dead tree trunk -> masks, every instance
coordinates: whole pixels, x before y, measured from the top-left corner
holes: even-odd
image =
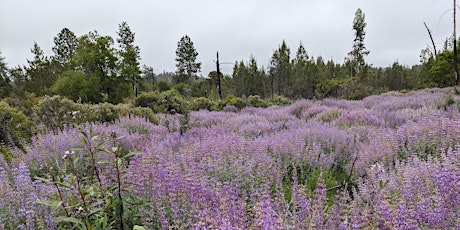
[[[424,24],[426,28],[428,33],[433,46],[434,54],[435,60],[437,56],[437,49],[435,43],[433,39],[432,34],[426,23],[424,21]]]

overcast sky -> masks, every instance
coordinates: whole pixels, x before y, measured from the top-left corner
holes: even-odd
[[[343,63],[344,58],[351,49],[354,36],[352,29],[354,14],[359,7],[365,14],[367,23],[365,43],[370,53],[366,61],[376,66],[388,67],[396,60],[405,65],[419,64],[419,51],[431,44],[423,22],[427,22],[440,49],[445,39],[452,34],[452,1],[442,0],[226,0],[148,0],[133,0],[129,1],[115,0],[0,0],[0,51],[10,67],[27,64],[26,60],[33,58],[30,50],[35,40],[49,57],[52,53],[53,39],[63,27],[70,28],[78,37],[96,29],[99,34],[112,36],[115,40],[119,24],[125,20],[136,35],[136,43],[141,49],[141,63],[152,66],[156,73],[167,71],[175,71],[175,52],[178,42],[183,35],[189,35],[199,53],[198,61],[202,62],[202,74],[207,75],[215,66],[214,61],[218,50],[221,62],[247,61],[252,54],[260,65],[267,66],[274,50],[285,40],[291,50],[291,57],[295,56],[299,43],[303,43],[309,55]],[[231,74],[233,65],[222,65],[223,73]]]

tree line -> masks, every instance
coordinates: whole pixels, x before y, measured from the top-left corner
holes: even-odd
[[[62,29],[54,38],[53,55],[47,58],[38,44],[34,43],[32,48],[33,60],[27,60],[27,65],[9,68],[0,53],[0,97],[30,98],[48,95],[61,95],[75,101],[91,103],[109,102],[114,104],[123,102],[127,98],[136,98],[140,92],[163,92],[178,85],[187,96],[217,99],[218,84],[220,80],[224,96],[246,97],[257,95],[263,98],[272,98],[276,96],[283,96],[291,99],[335,97],[350,99],[359,99],[369,95],[395,90],[410,90],[431,87],[444,87],[456,85],[453,45],[451,40],[446,40],[444,48],[436,53],[429,49],[423,49],[420,55],[421,64],[410,67],[402,65],[396,61],[389,67],[375,67],[364,60],[370,51],[365,48],[366,22],[364,13],[359,8],[355,14],[352,28],[355,35],[352,48],[343,62],[339,63],[319,57],[311,57],[301,42],[297,48],[293,53],[284,40],[274,52],[267,67],[260,66],[252,55],[247,62],[243,60],[235,62],[232,74],[223,76],[219,71],[211,71],[206,78],[199,78],[196,74],[200,71],[201,63],[197,62],[198,53],[190,37],[186,35],[179,40],[176,52],[176,71],[172,73],[154,73],[152,66],[140,65],[140,49],[135,42],[135,34],[126,22],[119,23],[116,39],[101,35],[95,30],[79,37],[67,28]]]

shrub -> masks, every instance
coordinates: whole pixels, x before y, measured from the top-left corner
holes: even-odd
[[[251,106],[264,108],[268,107],[269,104],[258,95],[254,95],[256,96],[249,96],[248,101]]]
[[[14,107],[10,107],[6,102],[0,102],[0,145],[3,144],[9,146],[21,146],[22,139],[28,139],[31,137],[30,126],[30,122],[24,113],[20,111]],[[2,147],[2,153],[6,153]]]
[[[192,100],[190,104],[189,109],[194,111],[202,109],[211,110],[215,107],[216,107],[216,103],[215,103],[207,98],[203,97],[199,97]]]
[[[150,107],[151,104],[157,102],[159,99],[158,93],[150,92],[143,92],[135,99],[134,104],[137,108],[138,106],[142,107]]]
[[[185,83],[180,83],[175,85],[171,88],[177,91],[180,95],[185,96],[189,96],[191,94],[191,90],[189,86]]]
[[[58,170],[59,176],[52,173],[45,178],[36,177],[48,185],[52,186],[57,190],[57,194],[49,200],[38,200],[36,203],[51,207],[60,215],[53,220],[59,229],[133,229],[140,220],[139,209],[133,204],[139,204],[139,199],[135,198],[127,191],[122,189],[125,185],[122,179],[125,175],[127,166],[131,158],[142,153],[140,152],[125,152],[119,142],[120,137],[117,137],[115,131],[110,135],[112,146],[105,148],[107,142],[95,134],[91,126],[88,132],[83,131],[80,140],[83,147],[76,147],[65,152],[62,158],[64,163]],[[103,154],[108,154],[105,158],[100,159]]]
[[[269,101],[274,105],[288,105],[292,103],[289,99],[283,96],[275,96]]]
[[[156,83],[156,87],[158,90],[158,91],[162,92],[170,90],[171,87],[170,86],[168,82],[164,81],[158,81],[160,82]]]
[[[241,98],[233,96],[234,95],[230,95],[225,98],[224,103],[226,105],[231,105],[237,107],[239,109],[241,109],[248,105],[247,104],[245,100]]]
[[[84,121],[84,116],[82,116],[85,109],[84,105],[75,103],[67,99],[60,96],[55,96],[51,97],[46,97],[42,100],[34,107],[33,112],[32,119],[36,126],[40,129],[56,130],[61,128],[66,125],[70,126],[76,124],[78,124]]]
[[[99,104],[91,105],[86,116],[87,117],[86,121],[95,122],[110,122],[114,121],[119,118],[120,114],[120,109],[116,106],[112,104],[108,103],[101,103]]]
[[[180,94],[177,90],[172,89],[164,92],[158,93],[150,92],[146,93],[142,93],[139,97],[135,99],[135,106],[148,107],[152,109],[156,113],[179,113],[183,114],[187,112],[188,103]]]
[[[455,100],[453,96],[451,94],[447,94],[444,99],[445,101],[445,107],[448,107],[455,104]]]

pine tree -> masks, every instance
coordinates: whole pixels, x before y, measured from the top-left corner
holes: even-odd
[[[291,73],[290,54],[290,50],[284,40],[280,46],[274,53],[270,61],[270,67],[269,71],[270,71],[272,97],[276,88],[277,88],[277,95],[283,95],[288,97],[292,96],[291,90],[292,82]]]
[[[121,77],[126,80],[130,81],[132,86],[133,92],[135,97],[137,97],[137,86],[139,79],[141,73],[139,59],[140,61],[140,51],[139,47],[134,44],[135,40],[135,33],[132,32],[127,22],[122,22],[119,26],[118,36],[117,41],[121,50],[119,51],[120,61],[119,65]]]
[[[52,49],[55,55],[53,58],[58,61],[61,65],[64,65],[68,63],[73,55],[74,55],[77,49],[78,45],[78,40],[74,33],[67,28],[63,28],[60,32],[55,38],[54,36],[54,46]]]
[[[8,69],[7,64],[4,57],[1,55],[1,51],[0,53],[0,99],[5,97],[9,96],[11,89],[11,83],[10,79],[8,75],[9,70]]]
[[[178,46],[176,50],[176,67],[177,67],[175,79],[174,79],[176,83],[187,82],[191,81],[193,76],[201,69],[201,63],[196,61],[198,53],[194,47],[194,45],[189,36],[185,35],[180,40],[178,43]]]
[[[368,55],[369,53],[365,46],[364,41],[366,33],[365,28],[367,24],[365,21],[365,15],[359,7],[355,14],[353,25],[353,29],[355,34],[355,38],[353,42],[353,50],[348,54],[349,56],[347,61],[351,62],[352,67],[354,72],[353,74],[359,75],[362,71],[366,64],[364,57]]]
[[[56,75],[54,72],[49,58],[45,56],[43,51],[38,44],[34,41],[34,45],[31,51],[34,56],[33,60],[27,60],[29,65],[26,69],[27,77],[25,86],[26,86],[25,90],[29,92],[35,93],[39,96],[43,96],[50,93],[50,88],[56,79]]]

